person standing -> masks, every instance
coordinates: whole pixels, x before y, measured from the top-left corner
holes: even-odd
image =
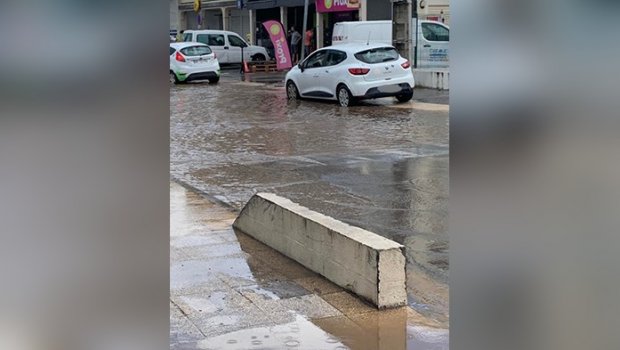
[[[304,54],[306,58],[310,53],[312,48],[313,35],[313,31],[312,29],[308,29],[305,34],[304,43]]]
[[[297,62],[299,59],[299,44],[301,41],[302,36],[301,35],[294,27],[291,27],[291,44],[292,58],[293,62]]]

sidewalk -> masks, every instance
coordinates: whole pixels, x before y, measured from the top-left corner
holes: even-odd
[[[172,349],[336,349],[448,349],[448,333],[432,320],[426,319],[408,307],[379,312],[372,306],[270,248],[242,233],[233,231],[231,225],[237,215],[225,207],[211,203],[198,194],[172,182],[170,188],[171,208],[170,289],[170,340]]]

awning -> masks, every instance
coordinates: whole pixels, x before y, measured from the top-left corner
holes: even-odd
[[[287,7],[291,7],[304,6],[304,0],[246,0],[244,8],[252,10],[261,9],[277,8],[282,6]],[[309,0],[309,4],[314,4],[314,0]]]
[[[208,9],[213,9],[225,7],[236,7],[236,0],[225,0],[221,1],[201,1],[201,9],[205,10]],[[183,11],[189,11],[189,10],[193,11],[193,3],[179,3],[179,9]]]
[[[341,12],[358,11],[360,6],[360,0],[343,0],[339,1],[327,0],[318,0],[317,3],[316,9],[318,13],[337,12]]]

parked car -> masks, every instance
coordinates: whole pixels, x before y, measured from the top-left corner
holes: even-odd
[[[207,80],[211,83],[218,83],[220,76],[220,66],[215,54],[207,45],[199,43],[190,42],[184,43],[170,43],[170,82],[175,83],[186,82],[196,80]]]
[[[243,56],[245,61],[262,61],[266,60],[270,57],[267,51],[264,47],[250,45],[237,34],[229,31],[215,30],[186,30],[183,35],[183,42],[199,42],[208,45],[216,54],[220,63],[223,64],[242,63],[242,47],[243,49]]]
[[[335,100],[343,107],[349,106],[357,100],[394,96],[401,102],[409,101],[412,97],[415,84],[409,61],[401,57],[394,47],[381,44],[344,44],[336,46],[332,46],[317,50],[302,62],[288,72],[285,79],[288,99],[297,99],[302,97]]]
[[[416,43],[418,43],[417,48],[418,66],[423,67],[449,67],[449,36],[450,28],[443,23],[434,21],[423,20],[419,20],[416,32],[415,17],[411,23],[413,41],[410,56],[413,60]],[[366,43],[392,45],[392,21],[356,21],[354,22],[339,22],[334,25],[332,40],[332,45],[351,43]]]

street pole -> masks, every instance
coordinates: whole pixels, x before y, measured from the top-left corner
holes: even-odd
[[[244,68],[244,47],[242,44],[241,49],[241,64],[240,71],[243,75],[245,73]],[[243,23],[243,16],[241,13],[240,17],[241,25],[241,36],[244,40],[245,42],[245,37]],[[244,5],[244,1],[242,0],[237,0],[237,9],[243,9]]]
[[[241,66],[240,71],[241,69],[241,73],[244,73],[244,59],[245,61],[244,52],[244,47],[242,44],[241,49],[241,60],[242,58]],[[240,16],[241,22],[241,30],[242,38],[246,39],[245,38],[243,22],[243,15]]]
[[[305,42],[307,26],[308,8],[309,4],[309,0],[305,0],[304,3],[304,14],[303,21],[302,38],[304,41],[304,48],[302,49],[300,62],[304,61],[305,55]]]
[[[412,38],[413,32],[411,27],[413,22],[412,5],[412,0],[392,0],[392,42],[394,47],[396,48],[400,55],[410,61],[412,60]]]
[[[415,0],[413,9],[415,16],[415,34],[414,38],[415,42],[413,59],[414,61],[413,67],[418,69],[418,43],[419,45],[418,39],[419,31],[418,33],[419,21],[419,17],[417,8],[418,8],[417,0]]]

